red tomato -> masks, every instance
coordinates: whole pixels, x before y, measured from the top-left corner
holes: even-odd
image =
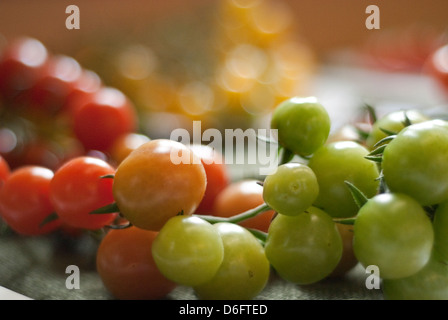
[[[213,213],[213,215],[224,217],[230,217],[254,208],[264,203],[263,194],[263,187],[258,184],[257,180],[249,179],[235,182],[228,185],[216,198]],[[239,224],[247,228],[253,228],[264,232],[268,231],[269,226],[275,212],[271,210],[239,223]]]
[[[39,41],[32,38],[25,37],[23,38],[19,38],[8,44],[4,51],[0,61],[0,92],[4,98],[11,99],[15,97],[19,93],[30,88],[39,77],[49,58],[49,54],[45,46]]]
[[[212,214],[214,203],[218,194],[226,188],[230,182],[230,176],[222,154],[215,150],[211,147],[206,145],[191,145],[190,148],[201,160],[205,170],[207,179],[207,184],[204,196],[200,204],[195,213],[198,214]]]
[[[116,139],[126,133],[135,131],[137,124],[137,117],[134,107],[126,96],[120,91],[114,88],[108,87],[103,87],[92,95],[90,99],[76,110],[73,117],[73,129],[76,136],[83,144],[86,149],[95,149],[101,151],[107,151],[113,144]]]
[[[152,256],[152,244],[158,232],[140,229],[134,226],[125,229],[113,229],[108,232],[100,243],[97,253],[96,263],[98,272],[104,285],[115,298],[123,300],[147,300],[162,299],[178,285],[163,276],[157,267]]]
[[[98,214],[91,214],[92,211],[114,202],[112,191],[113,179],[109,178],[102,178],[102,176],[113,174],[115,173],[114,168],[104,160],[94,157],[82,156],[71,159],[61,166],[55,173],[50,186],[50,198],[54,206],[56,212],[64,223],[70,226],[92,230],[101,228],[113,222],[117,215],[116,213]]]
[[[61,109],[63,106],[67,96],[80,78],[82,74],[82,68],[76,60],[68,56],[62,55],[57,55],[51,57],[39,78],[36,81],[27,94],[28,102],[31,106],[39,110],[53,114]]]
[[[48,216],[54,212],[54,209],[49,198],[49,194],[50,184],[54,174],[50,169],[38,166],[24,166],[11,172],[0,191],[0,215],[10,228],[20,234],[31,236],[45,234],[53,231],[60,227],[61,221],[57,219],[39,226]]]
[[[437,49],[429,58],[425,66],[425,71],[434,79],[444,92],[448,94],[448,44]]]
[[[10,174],[10,167],[6,160],[1,156],[0,157],[0,188],[1,188]]]

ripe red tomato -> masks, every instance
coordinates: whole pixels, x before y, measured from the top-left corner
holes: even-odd
[[[254,208],[264,203],[263,194],[263,187],[259,185],[257,180],[247,179],[231,183],[218,195],[215,201],[213,212],[213,215],[223,217],[230,217]],[[267,232],[274,214],[274,210],[269,210],[254,217],[241,222],[240,225],[247,228],[253,228],[265,232]]]
[[[10,174],[10,167],[7,161],[0,155],[0,188],[1,188]]]
[[[77,108],[73,116],[73,128],[75,136],[79,139],[86,149],[92,149],[102,151],[107,151],[113,144],[116,139],[124,134],[135,131],[137,124],[137,117],[134,106],[124,94],[117,89],[109,87],[103,87],[92,95],[87,102]]]
[[[230,176],[222,154],[211,147],[207,145],[201,145],[191,145],[190,147],[197,156],[200,157],[206,173],[207,179],[207,184],[203,199],[200,204],[195,213],[198,214],[212,214],[214,202],[219,193],[225,189],[230,182]]]
[[[439,85],[442,90],[448,94],[448,44],[441,47],[434,51],[432,55],[428,58],[425,67],[425,71],[436,81],[437,85]]]
[[[17,94],[31,87],[39,77],[49,58],[49,54],[45,46],[39,41],[35,39],[27,37],[18,38],[8,44],[4,51],[0,61],[0,93],[4,98],[9,99],[16,98]]]
[[[27,95],[29,106],[37,110],[40,110],[48,114],[54,114],[62,109],[67,96],[82,75],[82,68],[78,62],[71,57],[63,55],[51,56],[42,73],[31,88],[27,91]]]
[[[58,215],[63,222],[70,226],[92,230],[101,228],[113,222],[117,215],[116,213],[98,214],[91,214],[91,212],[104,206],[114,202],[112,191],[113,179],[101,177],[115,173],[114,168],[104,160],[98,158],[86,156],[82,156],[71,159],[61,166],[55,173],[50,185],[50,198]]]
[[[160,272],[155,263],[152,254],[152,244],[158,233],[153,231],[145,230],[132,226],[124,229],[113,229],[109,231],[102,240],[98,248],[96,260],[97,270],[106,289],[116,298],[122,300],[147,300],[162,299],[178,285],[169,280]]]
[[[54,208],[51,203],[49,196],[50,184],[54,174],[50,169],[38,166],[24,166],[11,172],[0,191],[0,215],[10,228],[19,234],[31,236],[45,234],[49,233],[57,229],[61,225],[61,221],[57,219],[40,226],[47,217],[54,212]]]

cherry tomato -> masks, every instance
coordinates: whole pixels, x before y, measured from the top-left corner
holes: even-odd
[[[131,227],[123,229],[115,229],[109,230],[102,240],[97,250],[96,261],[97,271],[106,289],[116,298],[122,300],[150,300],[161,299],[165,297],[178,285],[167,279],[159,270],[154,261],[152,254],[152,245],[158,233],[131,226]]]
[[[49,58],[49,54],[46,47],[39,41],[33,38],[23,37],[24,38],[19,38],[8,44],[3,53],[0,62],[0,92],[4,98],[9,99],[15,98],[18,94],[31,87],[39,77]]]
[[[207,182],[205,170],[200,158],[195,155],[188,147],[176,141],[164,139],[154,139],[142,145],[130,153],[119,165],[116,170],[113,186],[114,198],[123,216],[136,226],[147,230],[159,231],[170,218],[179,214],[189,215],[193,214],[201,202],[205,192]]]
[[[112,146],[116,139],[124,134],[135,131],[137,127],[137,117],[134,106],[122,92],[114,88],[108,87],[104,87],[99,90],[90,96],[90,99],[77,109],[73,116],[73,129],[75,136],[79,139],[86,149],[90,149],[102,151],[107,151]]]
[[[281,146],[301,156],[308,156],[312,154],[325,143],[328,138],[331,124],[329,115],[324,107],[313,97],[305,98],[294,97],[283,102],[276,107],[272,115],[271,124],[271,129],[278,129],[278,140]]]
[[[147,136],[143,134],[139,133],[132,132],[130,133],[126,133],[116,139],[110,149],[110,156],[112,161],[117,165],[121,163],[132,151],[136,149],[143,144],[152,140]]]
[[[218,223],[213,225],[221,236],[224,248],[224,258],[218,270],[212,279],[200,285],[194,287],[194,291],[198,295],[200,299],[213,300],[251,300],[261,293],[266,286],[268,282],[270,274],[270,265],[265,254],[264,249],[259,240],[254,237],[249,231],[242,227],[231,223]]]
[[[224,259],[224,250],[222,238],[217,230],[208,222],[196,216],[186,216],[180,215],[171,218],[166,222],[159,232],[152,246],[152,253],[157,266],[162,273],[169,279],[181,285],[194,286],[202,284],[213,278]]]
[[[0,155],[0,189],[2,187],[9,175],[11,170],[9,165],[5,158]]]
[[[46,234],[54,231],[61,225],[61,221],[57,219],[41,225],[47,217],[48,217],[55,211],[49,197],[50,189],[50,184],[54,174],[50,169],[38,166],[23,166],[11,172],[0,191],[0,215],[10,228],[18,233],[24,235],[32,236]]]
[[[307,165],[313,170],[317,178],[319,186],[319,194],[314,205],[322,209],[333,217],[343,218],[355,216],[358,210],[357,206],[350,191],[345,182],[348,181],[352,183],[364,193],[368,197],[372,197],[377,193],[379,184],[377,179],[379,176],[379,171],[376,163],[365,158],[369,152],[365,147],[353,141],[340,141],[327,144],[314,153]]]
[[[387,185],[392,192],[398,192],[407,194],[416,199],[421,205],[434,205],[448,200],[448,162],[445,160],[448,153],[448,122],[441,120],[431,120],[408,126],[398,133],[397,137],[388,143],[383,153],[382,162],[382,166],[384,178]]]
[[[424,267],[430,258],[434,241],[434,233],[431,221],[422,206],[414,199],[404,194],[394,193],[382,193],[371,198],[360,209],[354,225],[354,232],[353,247],[356,257],[363,266],[375,265],[379,267],[381,279],[396,279],[411,276]]]
[[[114,168],[104,160],[98,158],[86,156],[82,156],[71,159],[61,166],[55,173],[50,185],[50,198],[57,213],[63,222],[74,227],[89,229],[99,229],[112,222],[116,217],[116,213],[98,214],[91,214],[91,212],[104,206],[114,202],[112,191],[113,178],[101,178],[107,175],[113,175],[115,172]]]
[[[63,55],[55,55],[50,58],[42,73],[27,93],[30,106],[51,115],[61,110],[63,107],[67,96],[81,76],[82,74],[82,69],[79,63],[71,57]]]
[[[222,191],[230,184],[230,175],[229,173],[223,157],[220,153],[209,146],[205,145],[191,145],[190,148],[198,157],[200,157],[206,173],[207,179],[207,184],[204,196],[200,204],[195,213],[198,214],[211,214],[213,210],[213,206],[217,196]]]
[[[242,180],[230,183],[216,198],[213,210],[213,215],[223,217],[230,217],[239,214],[263,204],[264,203],[263,194],[263,187],[259,184],[257,180],[249,179]],[[239,225],[248,228],[253,228],[265,232],[267,232],[272,219],[275,213],[273,210],[269,210],[254,217],[240,222]]]
[[[427,60],[425,65],[426,69],[425,71],[435,80],[437,84],[442,90],[448,94],[448,44],[443,46],[442,46],[437,49],[431,54]]]
[[[319,188],[316,176],[309,166],[298,163],[291,162],[279,166],[276,171],[265,178],[263,186],[263,197],[265,202],[276,211],[282,214],[289,215],[296,215],[301,213],[313,204],[317,197],[319,192]]]

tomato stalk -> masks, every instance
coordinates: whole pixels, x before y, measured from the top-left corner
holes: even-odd
[[[209,215],[194,215],[201,218],[213,224],[221,222],[225,222],[237,224],[241,222],[250,218],[252,218],[262,213],[273,209],[266,204],[262,204],[252,209],[250,209],[242,213],[229,217],[221,217]]]

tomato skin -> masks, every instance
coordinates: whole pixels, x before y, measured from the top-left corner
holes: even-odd
[[[61,221],[58,219],[47,223],[41,227],[40,225],[48,216],[54,212],[54,209],[49,198],[50,188],[50,184],[54,174],[50,169],[38,166],[23,166],[11,172],[0,191],[0,215],[4,220],[13,230],[22,235],[35,236],[45,234],[52,232],[60,227]]]
[[[99,245],[96,258],[96,262],[97,270],[105,286],[114,297],[121,300],[149,300],[162,299],[174,289],[177,285],[162,275],[155,263],[152,254],[152,244],[158,233],[153,231],[145,230],[133,226],[123,229],[115,229],[109,230]]]
[[[55,173],[50,185],[50,198],[54,206],[55,210],[63,222],[70,226],[87,229],[99,229],[112,222],[116,218],[116,213],[100,214],[91,214],[92,211],[112,203],[114,200],[112,192],[113,179],[109,178],[101,178],[102,176],[114,174],[115,170],[112,166],[102,159],[86,156],[81,156],[72,159],[63,164]]]
[[[195,213],[198,214],[211,214],[213,210],[213,206],[218,195],[222,191],[230,184],[230,176],[222,154],[207,145],[191,145],[190,148],[198,157],[200,157],[206,173],[207,179],[207,184],[203,199],[200,204]]]
[[[164,224],[172,217],[182,212],[186,215],[191,215],[196,210],[204,195],[207,183],[206,173],[200,159],[186,146],[178,142],[165,139],[154,139],[142,145],[133,151],[120,164],[116,170],[113,186],[114,198],[123,216],[136,226],[148,230],[159,231]],[[171,156],[181,154],[188,159],[188,163],[175,163]]]
[[[115,165],[119,165],[132,151],[136,149],[143,144],[152,140],[147,136],[143,134],[131,132],[132,133],[127,133],[117,138],[110,149],[110,156]]]
[[[213,215],[223,217],[230,217],[254,208],[264,203],[263,194],[263,187],[259,184],[257,180],[251,179],[242,180],[230,183],[217,197],[213,209]],[[273,210],[269,210],[254,217],[240,222],[239,225],[248,228],[253,228],[265,232],[267,232],[272,219],[275,213]]]
[[[49,59],[49,54],[46,47],[39,41],[33,38],[23,37],[14,40],[14,41],[8,44],[0,60],[0,92],[3,97],[10,100],[16,97],[18,93],[28,89],[35,83]]]
[[[428,58],[425,65],[425,72],[431,76],[435,80],[436,84],[440,87],[440,89],[448,95],[448,45],[444,45],[435,50]]]
[[[116,139],[125,133],[134,132],[137,127],[137,117],[134,106],[122,92],[114,88],[108,87],[103,87],[91,95],[83,105],[78,107],[73,116],[73,129],[75,136],[79,139],[86,149],[103,151],[107,151],[113,144]]]

